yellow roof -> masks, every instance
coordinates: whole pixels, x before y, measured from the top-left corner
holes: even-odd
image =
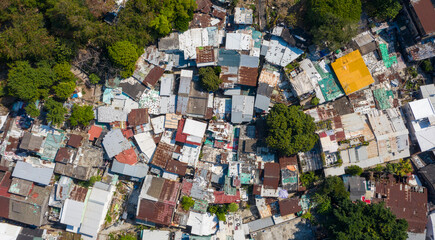
[[[375,82],[371,75],[358,49],[338,59],[334,62],[331,65],[340,83],[346,94],[349,94],[357,91]]]

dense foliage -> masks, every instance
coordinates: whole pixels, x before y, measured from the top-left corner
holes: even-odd
[[[319,104],[320,100],[319,98],[315,97],[313,97],[310,102],[312,106],[313,105],[315,106]]]
[[[315,182],[319,179],[318,177],[314,172],[310,171],[311,172],[308,172],[301,174],[300,179],[301,182],[304,187],[312,187]]]
[[[82,106],[78,105],[75,104],[72,109],[71,117],[69,119],[72,126],[82,125],[83,126],[88,126],[90,121],[94,119],[94,113],[92,107],[93,106],[86,105]]]
[[[183,196],[182,199],[181,204],[183,209],[187,211],[192,207],[194,206],[195,202],[192,198],[187,196]]]
[[[268,129],[268,135],[266,139],[268,146],[277,150],[281,155],[290,155],[311,150],[314,146],[318,139],[318,137],[314,132],[316,128],[312,117],[301,111],[299,107],[293,106],[289,107],[283,104],[275,104],[267,116],[266,121]]]
[[[89,82],[92,84],[97,84],[99,83],[101,79],[96,74],[92,73],[93,74],[90,74],[88,78],[89,78]]]
[[[230,203],[228,206],[228,211],[231,212],[237,212],[238,208],[239,210],[239,205],[233,202],[234,203]]]
[[[26,113],[31,117],[33,118],[37,118],[40,114],[40,112],[35,103],[29,103],[25,108]]]
[[[75,90],[76,85],[75,82],[68,81],[70,82],[62,82],[57,85],[53,87],[54,92],[59,99],[64,100],[68,99],[73,93]]]
[[[47,112],[47,121],[52,123],[53,125],[57,125],[57,126],[63,123],[65,119],[65,114],[67,113],[67,109],[63,107],[62,103],[56,101],[52,99],[48,99],[44,104],[44,108]]]
[[[351,202],[349,198],[349,194],[346,190],[343,181],[337,176],[326,178],[315,195],[314,200],[318,203],[317,210],[319,214],[319,222],[328,232],[329,239],[345,240],[350,239],[354,240],[373,239],[396,239],[401,240],[407,239],[407,229],[408,225],[406,221],[402,219],[398,220],[392,212],[382,204],[369,204],[359,201],[355,203]]]
[[[200,68],[199,70],[199,74],[202,86],[208,91],[211,92],[217,91],[219,89],[219,85],[223,82],[222,81],[219,77],[220,72],[220,68],[204,67],[206,68]]]
[[[118,66],[122,68],[121,76],[126,78],[132,75],[134,71],[135,63],[138,58],[143,52],[134,44],[127,41],[120,41],[109,47],[108,50],[109,56],[113,63]]]
[[[353,176],[358,176],[362,174],[363,173],[363,169],[360,167],[356,165],[353,165],[349,166],[349,167],[345,169],[345,173]]]
[[[402,177],[403,177],[412,172],[413,170],[412,164],[411,163],[409,159],[403,160],[405,159],[402,159],[398,162],[400,163],[391,163],[387,164],[386,168],[386,172],[392,174]]]
[[[357,24],[360,19],[361,13],[361,0],[309,0],[307,12],[307,17],[308,21],[311,26],[311,32],[314,37],[314,42],[319,45],[325,45],[331,50],[335,50],[342,46],[351,40],[352,37],[356,34]]]
[[[366,0],[364,3],[364,7],[365,7],[370,17],[373,17],[381,21],[389,20],[390,19],[394,19],[398,14],[402,8],[401,4],[400,4],[399,0]]]
[[[421,65],[424,72],[429,73],[433,71],[434,70],[431,62],[430,59],[425,59],[427,60],[422,61]]]

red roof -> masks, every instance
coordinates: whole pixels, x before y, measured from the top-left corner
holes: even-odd
[[[182,191],[181,189],[182,194],[189,196],[190,196],[191,190],[193,186],[193,183],[184,178],[182,184]]]
[[[162,76],[164,72],[164,69],[157,66],[154,66],[149,72],[148,74],[143,81],[143,85],[144,84],[150,87],[153,87]]]
[[[102,128],[95,125],[92,125],[89,131],[88,132],[89,136],[89,140],[92,141],[97,138],[99,137],[102,132]]]
[[[3,177],[4,178],[0,179],[0,196],[9,197],[10,197],[11,194],[8,191],[12,182],[11,175],[12,174],[8,171],[6,172],[0,172],[1,173],[3,173]],[[1,204],[0,206],[2,206]]]
[[[214,193],[213,193],[215,198],[214,203],[217,204],[223,204],[227,203],[240,202],[240,192],[241,191],[237,190],[236,195],[227,195],[223,192],[225,191],[214,191]]]
[[[69,139],[67,143],[67,145],[75,148],[79,148],[81,145],[81,143],[83,139],[83,137],[79,135],[73,134],[71,134]]]
[[[137,156],[133,148],[131,148],[126,150],[125,150],[117,155],[116,154],[115,158],[118,162],[126,164],[133,165],[137,163]]]
[[[133,133],[132,129],[126,129],[122,130],[122,132],[125,138],[129,139],[129,138],[133,137],[134,134]]]
[[[186,143],[186,140],[188,135],[183,133],[184,123],[185,125],[185,119],[181,119],[180,121],[179,119],[179,123],[177,129],[176,136],[175,140],[178,142],[182,143]]]
[[[411,3],[415,11],[424,30],[425,34],[430,35],[428,34],[435,33],[435,8],[431,0],[420,0],[418,1],[411,1]]]
[[[320,139],[321,138],[327,137],[327,136],[326,132],[321,132],[319,135]]]

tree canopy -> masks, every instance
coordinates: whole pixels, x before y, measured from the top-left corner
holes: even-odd
[[[99,83],[101,79],[95,74],[93,73],[89,75],[89,82],[92,84],[97,84]]]
[[[29,103],[25,108],[26,113],[31,117],[34,118],[38,117],[40,114],[40,112],[35,103]]]
[[[67,99],[72,95],[75,90],[76,85],[75,82],[74,82],[68,81],[70,82],[61,82],[57,85],[53,87],[53,89],[57,97],[62,100],[66,100]]]
[[[123,69],[121,73],[122,77],[126,78],[132,75],[134,71],[135,63],[138,58],[142,53],[136,45],[127,41],[120,41],[109,47],[108,50],[109,56],[113,63]]]
[[[88,126],[90,121],[94,119],[94,113],[92,107],[93,106],[86,105],[82,106],[75,104],[72,109],[71,117],[69,119],[72,126],[82,125],[83,126]]]
[[[345,173],[353,176],[358,176],[362,174],[363,173],[363,169],[360,167],[356,165],[353,165],[349,166],[349,167],[345,169]]]
[[[50,122],[55,125],[59,125],[63,123],[65,119],[65,114],[67,113],[67,109],[63,107],[62,103],[54,101],[53,99],[49,99],[45,102],[44,107],[47,112],[47,121]]]
[[[398,14],[402,8],[401,3],[397,0],[366,0],[364,3],[364,7],[366,8],[367,12],[370,17],[373,17],[381,21],[389,20],[390,19],[394,19]]]
[[[311,172],[307,172],[302,174],[301,173],[300,180],[303,186],[309,188],[307,187],[312,187],[315,182],[319,179],[317,175],[312,171],[309,171]]]
[[[217,73],[221,71],[215,70],[219,68],[206,67],[204,68],[200,68],[199,70],[199,74],[202,85],[207,91],[215,92],[219,89],[219,85],[223,82],[222,81],[219,77],[219,73]]]
[[[49,89],[55,82],[56,76],[48,64],[44,63],[39,63],[37,67],[33,68],[27,61],[19,61],[10,65],[10,69],[8,75],[7,86],[9,94],[16,97],[28,102],[34,101],[41,98],[47,97]]]
[[[318,139],[318,137],[315,133],[316,126],[315,126],[313,118],[301,111],[299,107],[293,106],[289,107],[283,104],[275,104],[267,116],[266,121],[268,134],[266,141],[269,147],[276,149],[281,155],[292,155],[301,152],[305,152],[311,150],[314,146]]]
[[[188,211],[190,208],[194,206],[195,202],[192,198],[187,196],[183,196],[182,199],[181,204],[184,210]]]
[[[319,222],[328,232],[328,237],[331,239],[346,240],[350,239],[354,240],[373,239],[396,239],[401,240],[407,239],[407,231],[408,225],[406,220],[400,219],[399,221],[389,208],[386,208],[383,203],[377,204],[373,203],[369,204],[359,201],[353,203],[349,198],[349,194],[346,190],[343,182],[340,177],[335,176],[326,178],[319,187],[314,197],[317,204],[316,210],[320,214],[318,217]]]
[[[386,167],[386,172],[392,174],[402,177],[403,177],[412,172],[413,170],[412,164],[411,163],[409,159],[402,159],[398,162],[400,163],[388,163]]]
[[[237,212],[238,208],[239,210],[239,205],[235,203],[230,203],[228,206],[228,211],[231,212]]]
[[[314,37],[314,42],[319,45],[325,45],[331,50],[335,50],[344,44],[350,41],[352,37],[356,34],[357,23],[360,19],[361,13],[361,0],[309,0],[308,4],[307,15],[308,22],[311,26],[311,32]]]

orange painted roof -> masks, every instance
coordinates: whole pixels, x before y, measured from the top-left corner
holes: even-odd
[[[355,92],[368,86],[375,82],[369,71],[358,49],[338,59],[334,62],[331,65],[340,83],[346,94],[349,94]]]
[[[89,140],[92,141],[96,138],[98,138],[102,132],[102,128],[95,125],[94,126],[93,124],[88,132],[89,136]]]
[[[115,158],[118,162],[126,164],[133,165],[137,163],[137,156],[133,148],[131,148],[126,150],[125,150],[117,155],[116,154]]]

